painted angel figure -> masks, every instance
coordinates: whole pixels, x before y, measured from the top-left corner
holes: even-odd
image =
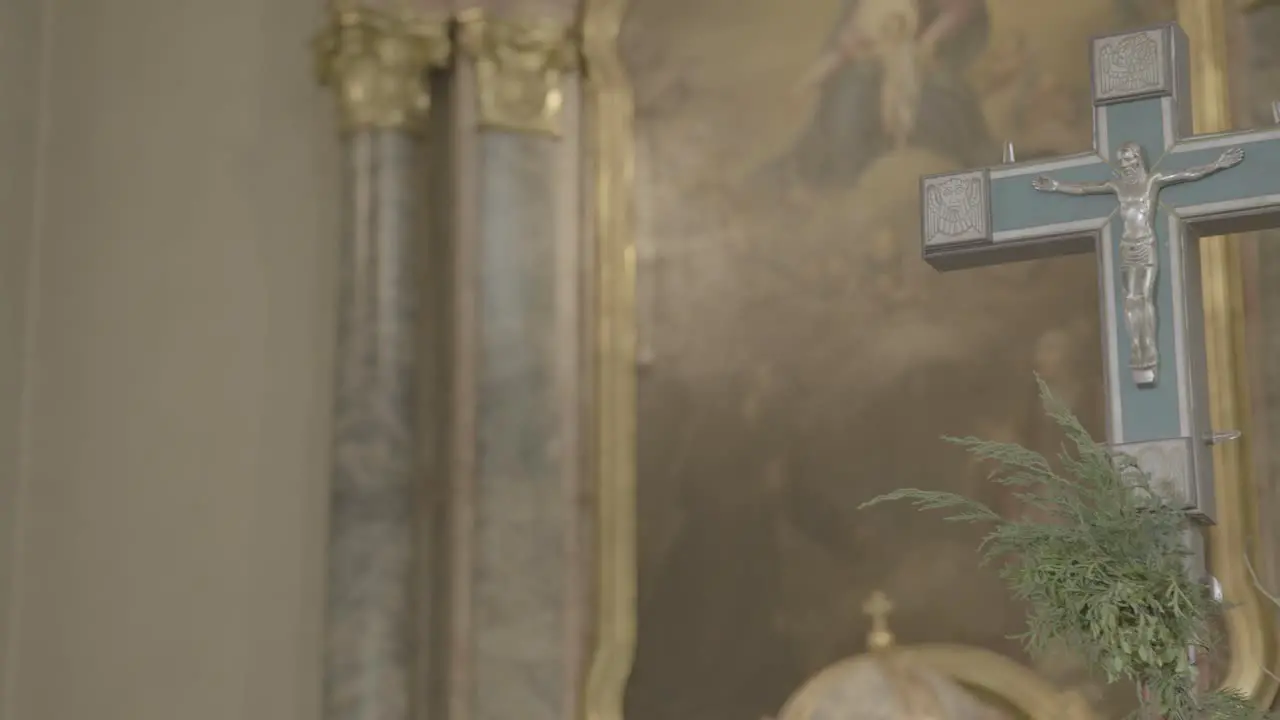
[[[986,0],[845,0],[844,8],[823,51],[801,81],[801,88],[812,88],[819,94],[812,119],[790,150],[776,163],[784,172],[809,186],[850,185],[888,148],[910,145],[925,148],[968,167],[990,163],[993,146],[977,96],[965,76],[968,68],[985,47],[990,26]]]
[[[917,39],[920,17],[918,0],[862,0],[848,21],[840,28],[837,43],[820,57],[802,80],[800,88],[818,87],[850,59],[862,58],[879,65],[882,75],[879,101],[881,126],[884,133],[890,137],[896,150],[905,147],[914,128],[920,99],[923,65],[922,48]]]
[[[903,0],[892,12],[879,19],[876,26],[880,30],[873,38],[873,52],[883,69],[880,104],[883,130],[892,138],[895,149],[905,148],[915,127],[920,100],[922,64],[916,40],[919,16],[917,3],[913,0]]]

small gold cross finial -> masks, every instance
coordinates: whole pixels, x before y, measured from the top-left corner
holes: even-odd
[[[867,637],[868,648],[873,651],[889,649],[894,643],[894,637],[888,626],[888,616],[894,609],[894,605],[884,592],[877,590],[871,594],[863,604],[862,608],[864,613],[871,618],[872,626]]]

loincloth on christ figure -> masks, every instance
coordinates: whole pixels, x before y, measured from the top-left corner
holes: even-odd
[[[1156,239],[1154,234],[1148,232],[1133,238],[1122,238],[1118,246],[1120,262],[1123,266],[1144,267],[1152,267],[1156,265],[1155,248]]]

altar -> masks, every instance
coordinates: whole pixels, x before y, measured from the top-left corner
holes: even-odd
[[[1209,689],[1235,690],[1252,707],[1275,706],[1280,675],[1280,516],[1280,234],[1271,228],[1279,192],[1280,2],[1261,0],[249,0],[231,3],[17,0],[0,4],[0,166],[0,720],[839,720],[1110,720],[1133,708],[1138,688],[1105,684],[1075,648],[1023,649],[1028,608],[976,549],[986,530],[891,504],[858,510],[867,500],[906,485],[963,494],[1018,522],[1045,518],[942,435],[979,437],[1055,454],[1063,438],[1039,407],[1037,375],[1109,450],[1170,482],[1197,523],[1185,569],[1227,601],[1209,653],[1180,635],[1161,654]]]
[[[860,503],[904,484],[965,494],[1008,516],[1023,512],[1016,492],[988,483],[988,470],[939,438],[974,435],[1052,453],[1062,437],[1041,414],[1036,376],[1100,438],[1175,484],[1208,537],[1192,566],[1218,580],[1233,606],[1222,626],[1228,649],[1203,663],[1215,682],[1268,706],[1277,694],[1274,611],[1259,588],[1276,587],[1280,534],[1272,521],[1280,443],[1280,377],[1269,360],[1280,323],[1280,244],[1273,242],[1280,57],[1266,42],[1280,15],[1269,3],[1136,0],[809,0],[785,5],[765,0],[588,0],[584,6],[549,0],[522,8],[495,2],[406,18],[384,8],[338,9],[317,45],[324,79],[335,87],[352,176],[336,408],[329,667],[330,720],[372,720],[364,702],[399,719],[413,703],[440,717],[742,720],[836,718],[862,700],[823,688],[920,688],[883,717],[1048,717],[1067,707],[1077,718],[1118,716],[1132,707],[1133,688],[1105,686],[1068,650],[1029,657],[1018,640],[1026,610],[974,551],[983,533],[897,508],[857,513]],[[439,478],[422,522],[386,498],[410,502],[419,445],[435,449],[426,467]],[[436,261],[420,294],[400,258],[420,234]],[[420,346],[434,399],[421,426],[407,397]],[[892,652],[863,638],[886,638],[885,614],[850,612],[879,589],[895,602]],[[430,651],[425,696],[414,697],[412,649]],[[444,157],[415,175],[410,120],[423,147]],[[368,57],[399,72],[394,83],[373,83],[363,74]],[[407,609],[418,582],[432,601],[425,624]],[[399,552],[426,526],[431,549]],[[411,297],[430,300],[423,322],[407,313]],[[429,181],[431,202],[414,204],[417,181]]]
[[[958,491],[1009,513],[1015,506],[986,482],[986,470],[938,440],[943,434],[1009,440],[1051,453],[1060,440],[1039,413],[1034,372],[1102,439],[1123,421],[1106,399],[1100,302],[1119,302],[1124,293],[1103,297],[1092,246],[1068,248],[1063,258],[1030,251],[1025,262],[938,274],[923,259],[948,267],[930,236],[949,229],[930,218],[930,193],[963,192],[931,183],[989,166],[997,236],[1017,243],[1009,214],[1051,201],[1066,214],[1051,223],[1115,217],[1113,198],[1049,199],[1030,185],[1038,173],[1075,181],[1077,169],[1048,170],[1094,146],[1096,76],[1089,69],[1090,39],[1177,19],[1189,33],[1195,132],[1254,127],[1273,132],[1272,88],[1242,79],[1267,63],[1243,48],[1271,10],[1249,16],[1215,3],[1108,3],[900,2],[814,3],[786,14],[768,4],[707,2],[690,18],[659,2],[634,7],[621,35],[636,95],[639,412],[637,657],[628,685],[625,717],[752,717],[769,712],[821,668],[854,652],[864,621],[849,610],[853,600],[880,586],[899,602],[898,633],[919,642],[944,640],[991,649],[1081,692],[1104,718],[1123,713],[1133,691],[1098,686],[1068,660],[1035,666],[1012,639],[1024,617],[989,568],[975,566],[971,553],[982,531],[940,525],[907,509],[854,513],[860,501],[902,485]],[[1204,477],[1230,477],[1199,493],[1219,500],[1208,558],[1247,600],[1226,629],[1236,655],[1219,666],[1221,677],[1270,698],[1274,684],[1262,668],[1273,640],[1270,608],[1256,596],[1241,560],[1265,505],[1270,449],[1265,351],[1257,344],[1270,295],[1255,274],[1272,252],[1265,241],[1250,236],[1196,246],[1195,284],[1203,274],[1207,363],[1204,432],[1251,429],[1196,456]],[[884,88],[904,73],[887,17],[896,17],[929,40],[915,84]],[[917,115],[884,114],[903,99],[890,91],[910,94]],[[980,252],[959,238],[952,258],[963,265]],[[1171,329],[1175,306],[1166,303],[1160,321]],[[1178,367],[1171,344],[1161,373]],[[1171,145],[1161,141],[1149,159],[1154,164]],[[1109,143],[1123,141],[1117,113]],[[1161,293],[1184,281],[1165,274]],[[1266,172],[1270,161],[1260,155],[1253,172]],[[770,48],[744,57],[740,47]]]

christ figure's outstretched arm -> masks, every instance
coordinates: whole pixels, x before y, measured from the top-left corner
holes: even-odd
[[[1208,164],[1192,167],[1181,171],[1170,173],[1157,173],[1155,179],[1161,185],[1169,185],[1198,180],[1218,171],[1232,167],[1240,163],[1244,157],[1243,149],[1237,148],[1231,148],[1223,152],[1216,161]]]
[[[1080,196],[1084,195],[1105,194],[1115,192],[1115,185],[1109,181],[1075,183],[1061,182],[1047,176],[1039,176],[1033,180],[1032,185],[1038,191]]]

